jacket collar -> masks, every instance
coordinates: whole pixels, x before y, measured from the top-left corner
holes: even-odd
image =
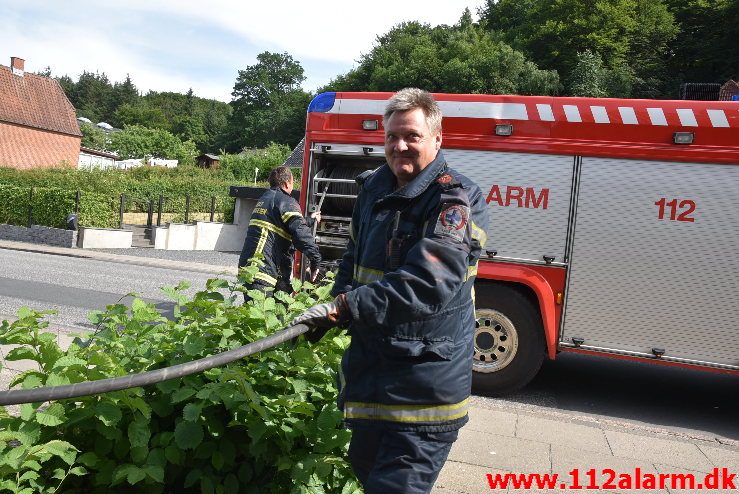
[[[386,163],[377,173],[376,188],[379,191],[386,191],[391,192],[385,199],[396,198],[410,199],[417,197],[427,189],[430,185],[446,168],[446,162],[443,154],[440,149],[434,160],[428,165],[410,182],[403,187],[394,191],[396,180],[389,167]]]
[[[283,190],[280,186],[273,186],[275,187],[270,187],[270,189],[281,192],[282,194],[290,196],[290,194],[289,194]]]

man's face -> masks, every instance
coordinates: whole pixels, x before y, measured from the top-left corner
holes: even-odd
[[[407,184],[434,160],[440,148],[442,140],[441,132],[433,133],[428,127],[423,111],[421,108],[393,113],[386,122],[385,129],[385,155],[389,166],[401,187]]]

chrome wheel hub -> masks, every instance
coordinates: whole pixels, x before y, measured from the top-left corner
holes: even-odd
[[[476,325],[474,337],[474,371],[488,373],[500,371],[512,362],[518,350],[518,338],[516,329],[511,320],[501,313],[491,309],[477,309],[476,314]]]

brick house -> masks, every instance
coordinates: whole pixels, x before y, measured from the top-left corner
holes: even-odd
[[[79,159],[81,139],[81,133],[76,119],[75,110],[57,81],[51,78],[25,72],[23,59],[12,57],[10,67],[0,65],[0,167],[4,166],[22,169],[41,167],[65,166],[76,167]]]

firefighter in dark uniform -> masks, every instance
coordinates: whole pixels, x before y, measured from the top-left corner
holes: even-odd
[[[318,334],[333,326],[348,327],[352,342],[343,357],[339,378],[340,389],[338,403],[352,432],[349,460],[367,494],[429,493],[461,428],[466,422],[471,385],[474,324],[473,284],[487,226],[487,210],[480,189],[465,177],[448,168],[441,150],[441,111],[429,93],[416,89],[403,89],[389,100],[384,116],[386,164],[374,171],[362,184],[352,218],[350,239],[333,287],[334,302],[313,306],[292,322],[308,324]]]
[[[271,171],[269,178],[270,188],[263,194],[253,209],[243,248],[238,263],[240,268],[249,264],[256,254],[263,255],[260,271],[255,274],[253,283],[246,285],[246,289],[257,289],[265,291],[278,290],[292,292],[289,281],[293,262],[293,253],[296,247],[309,259],[309,279],[314,280],[317,275],[321,256],[313,238],[311,230],[306,224],[296,200],[290,195],[293,189],[293,176],[288,167],[280,166]],[[320,221],[320,217],[315,216],[314,221]]]

